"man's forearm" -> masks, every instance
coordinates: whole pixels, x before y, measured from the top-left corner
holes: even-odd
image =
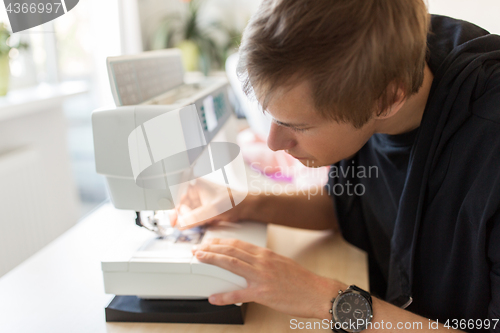
[[[270,223],[305,229],[321,230],[330,229],[338,229],[337,224],[333,201],[326,193],[322,195],[309,196],[306,194],[298,193],[294,195],[264,195],[266,194],[253,195],[250,215],[252,219]]]

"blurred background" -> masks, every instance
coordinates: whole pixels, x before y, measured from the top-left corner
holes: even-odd
[[[74,9],[53,21],[25,31],[10,35],[8,26],[1,26],[0,37],[3,46],[0,51],[0,161],[0,207],[4,213],[0,218],[0,252],[10,251],[7,245],[10,231],[18,230],[25,219],[37,220],[32,228],[46,237],[40,241],[32,239],[19,256],[26,258],[38,248],[52,240],[107,199],[107,194],[103,178],[95,172],[90,114],[93,110],[113,103],[108,81],[106,57],[171,47],[181,48],[186,70],[205,72],[223,70],[226,58],[236,51],[244,28],[248,20],[258,7],[260,0],[81,0]],[[429,11],[467,20],[479,25],[493,33],[500,34],[500,0],[428,0]],[[20,261],[3,261],[0,265],[0,276]],[[0,21],[9,24],[3,6],[0,10]],[[45,174],[39,165],[48,168]]]

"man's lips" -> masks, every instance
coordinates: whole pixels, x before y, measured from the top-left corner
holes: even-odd
[[[308,159],[305,157],[299,157],[289,154],[296,159],[300,160],[303,159]]]
[[[294,158],[299,160],[308,159],[307,157],[302,157],[296,156],[292,154],[287,150],[285,150],[285,152]]]

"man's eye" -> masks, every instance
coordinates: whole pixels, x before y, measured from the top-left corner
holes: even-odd
[[[307,130],[309,128],[299,128],[293,127],[289,125],[284,124],[278,121],[273,118],[272,121],[274,123],[278,125],[292,130],[292,131],[299,132],[303,132]]]

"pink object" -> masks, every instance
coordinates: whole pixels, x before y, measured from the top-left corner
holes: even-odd
[[[258,136],[250,129],[246,129],[238,134],[237,140],[242,152],[243,158],[254,170],[258,170],[263,174],[270,178],[278,181],[282,181],[295,184],[298,187],[307,187],[313,185],[323,185],[327,182],[328,167],[314,168],[309,168],[305,166],[299,161],[283,151],[273,152],[267,145],[266,140]]]

